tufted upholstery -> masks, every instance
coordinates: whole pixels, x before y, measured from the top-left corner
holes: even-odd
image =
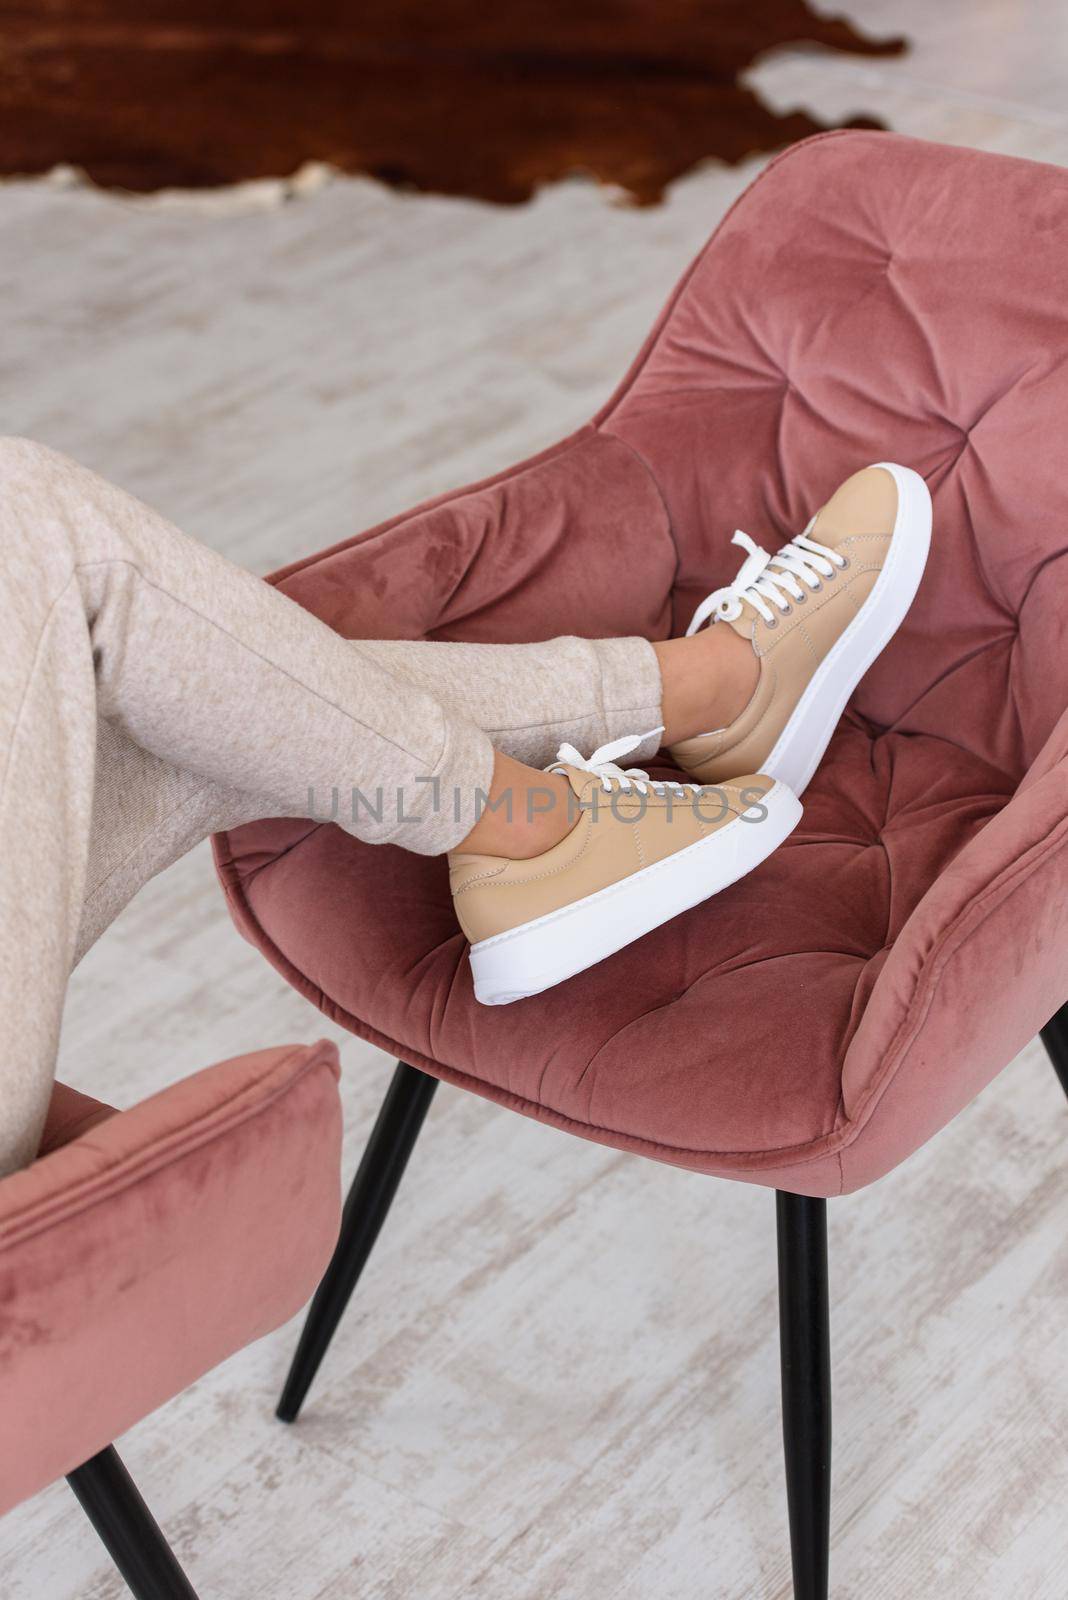
[[[753,876],[595,969],[543,996],[493,1011],[476,1006],[441,862],[361,845],[333,826],[266,820],[217,839],[217,859],[237,923],[283,974],[334,1019],[431,1072],[561,1128],[676,1164],[816,1195],[842,1193],[880,1177],[951,1118],[1011,1059],[1068,995],[1068,477],[1062,447],[1068,415],[1068,175],[1059,169],[875,133],[845,132],[810,139],[771,163],[733,208],[678,288],[622,386],[593,422],[553,449],[489,481],[444,497],[277,574],[279,587],[350,637],[382,634],[487,640],[534,639],[565,632],[664,635],[736,567],[732,528],[781,543],[856,466],[890,457],[920,469],[934,494],[935,528],[929,571],[907,624],[861,685],[810,789],[800,831]]]
[[[38,1160],[0,1182],[0,1401],[4,1446],[0,1456],[0,1514],[76,1467],[205,1372],[291,1316],[311,1293],[336,1241],[340,1215],[338,1059],[334,1045],[325,1043],[262,1050],[207,1068],[123,1113],[57,1084]]]

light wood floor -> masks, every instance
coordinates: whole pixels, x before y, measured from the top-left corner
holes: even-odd
[[[779,1448],[772,1195],[605,1152],[443,1088],[375,1259],[298,1429],[285,1431],[270,1415],[297,1328],[262,1341],[132,1431],[121,1449],[205,1600],[449,1600],[468,1593],[490,1600],[789,1600]],[[707,169],[678,186],[663,210],[632,212],[576,181],[515,212],[393,194],[350,180],[268,210],[256,194],[185,205],[136,204],[34,182],[0,189],[0,428],[44,438],[120,481],[238,561],[263,571],[438,490],[513,461],[584,419],[619,375],[678,273],[751,172]],[[836,1417],[834,1595],[866,1600],[1062,1600],[1068,1588],[1068,1387],[1060,1340],[1068,1309],[1068,1108],[1037,1044],[944,1134],[886,1182],[831,1207]],[[342,1040],[349,1175],[389,1075],[389,1061],[324,1024],[232,931],[202,848],[148,889],[86,960],[71,986],[61,1073],[122,1105],[211,1060],[263,1043],[330,1034]],[[831,114],[871,107],[903,131],[1068,162],[1067,13],[1051,0],[975,0],[971,4],[853,3],[843,6],[861,24],[914,37],[912,57],[878,63],[785,52],[752,75],[768,97]],[[7,1600],[117,1600],[125,1592],[63,1484],[0,1523],[0,1588]]]

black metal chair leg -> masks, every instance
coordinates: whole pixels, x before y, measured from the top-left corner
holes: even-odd
[[[777,1221],[783,1430],[795,1600],[827,1600],[829,1577],[831,1433],[831,1392],[826,1201],[777,1191]]]
[[[109,1446],[69,1474],[68,1482],[136,1600],[198,1600],[193,1589],[114,1447]]]
[[[1064,1091],[1068,1096],[1068,1004],[1060,1008],[1040,1032],[1041,1038],[1056,1072]]]
[[[345,1203],[338,1245],[313,1298],[276,1413],[282,1421],[294,1421],[350,1299],[388,1213],[438,1084],[435,1078],[399,1061]]]

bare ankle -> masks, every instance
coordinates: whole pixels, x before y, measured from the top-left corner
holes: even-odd
[[[514,760],[498,751],[495,755],[494,774],[487,805],[475,826],[456,849],[461,852],[491,855],[516,860],[530,859],[546,852],[564,839],[578,821],[570,804],[572,792],[566,778],[561,773],[543,772]]]
[[[725,624],[717,624],[689,637],[654,643],[660,667],[662,682],[662,713],[665,729],[664,744],[672,744],[730,724],[741,714],[755,690],[759,675],[759,662],[749,641]]]

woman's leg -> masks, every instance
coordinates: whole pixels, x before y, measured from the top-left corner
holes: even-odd
[[[661,681],[654,647],[641,638],[597,640],[567,637],[532,644],[488,644],[432,641],[362,640],[351,646],[384,669],[431,694],[450,709],[484,730],[494,746],[515,760],[541,769],[553,760],[563,741],[588,750],[628,734],[660,729],[661,717]],[[659,747],[659,732],[636,751],[636,759],[651,758]]]
[[[0,1174],[33,1157],[50,1093],[65,985],[74,960],[138,886],[212,827],[262,814],[307,814],[311,796],[381,785],[385,804],[339,820],[370,840],[392,839],[421,851],[442,852],[464,835],[475,820],[477,791],[491,785],[494,754],[484,732],[445,711],[427,692],[393,677],[268,586],[176,531],[159,516],[72,462],[28,441],[2,440],[0,449]],[[457,803],[433,810],[434,779]]]
[[[338,821],[372,843],[390,840],[424,853],[442,853],[469,834],[493,781],[494,749],[482,729],[447,710],[422,686],[398,677],[274,590],[173,528],[151,510],[71,461],[27,440],[0,440],[0,1053],[0,1173],[32,1157],[49,1097],[65,984],[74,962],[140,884],[214,828],[268,814],[306,815],[339,792]],[[508,715],[526,720],[513,691]],[[555,733],[582,735],[579,725],[564,722]],[[362,790],[368,804],[349,807],[353,789]]]
[[[730,629],[708,628],[690,637],[652,643],[637,637],[592,640],[569,636],[535,644],[482,644],[380,640],[359,642],[358,649],[394,674],[426,689],[450,708],[485,730],[496,748],[515,760],[541,768],[553,760],[562,741],[586,750],[630,734],[652,730],[652,736],[634,751],[634,761],[650,759],[659,748],[731,723],[752,696],[759,669],[748,643]]]
[[[77,595],[69,590],[55,594],[35,584],[36,572],[25,573],[15,586],[6,541],[0,540],[0,820],[0,1177],[33,1159],[50,1097],[63,1000],[82,909],[92,803],[95,735],[95,690],[84,617]]]

